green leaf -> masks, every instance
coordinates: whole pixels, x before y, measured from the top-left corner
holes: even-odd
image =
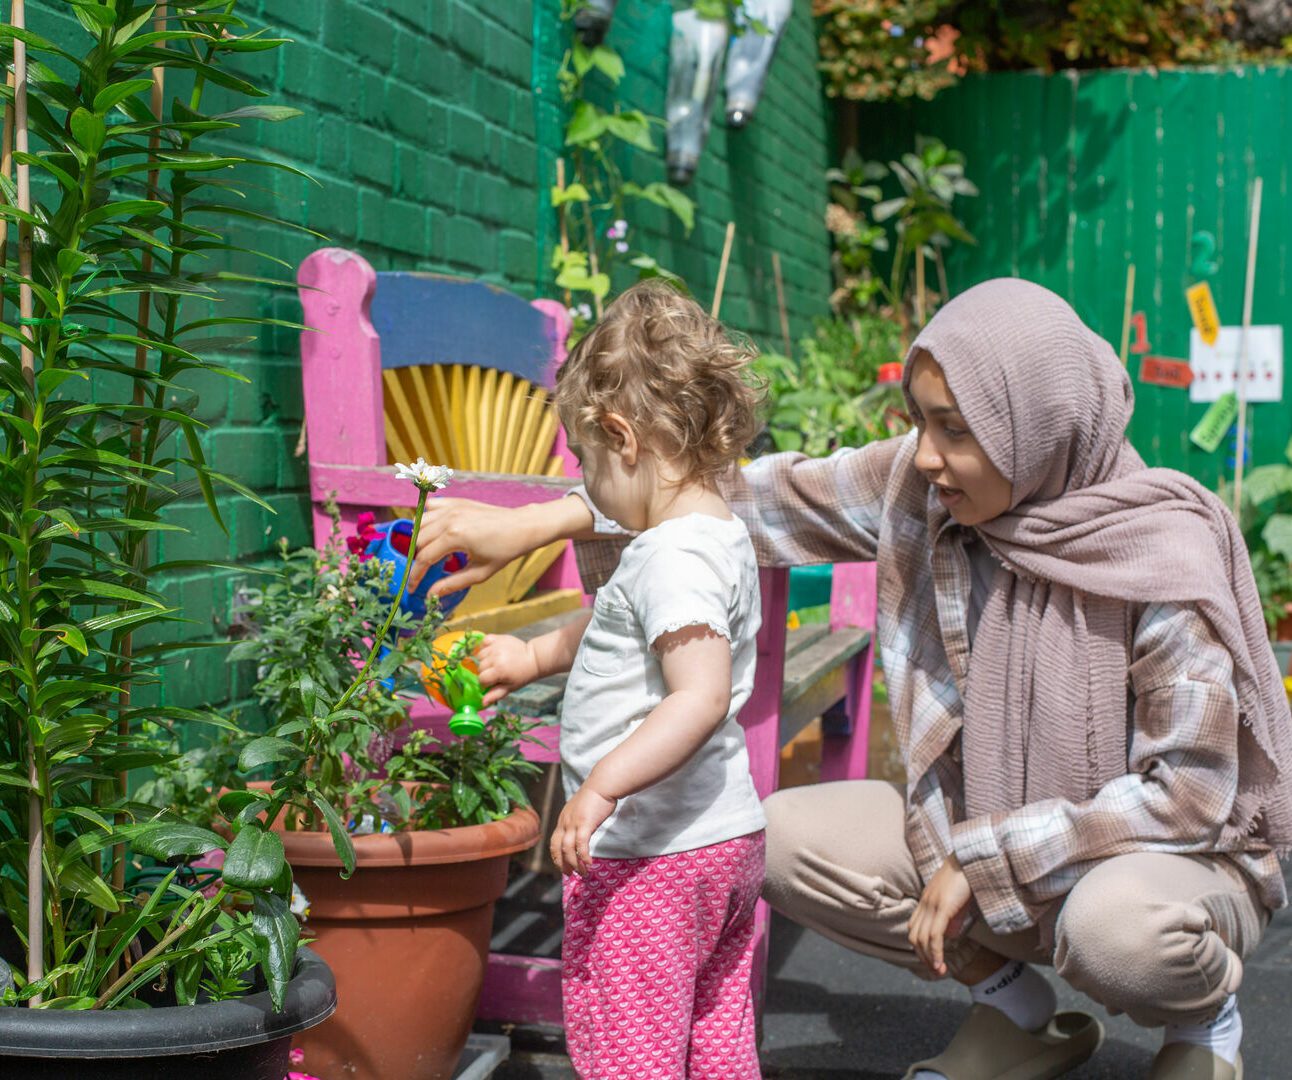
[[[94,113],[104,114],[119,103],[132,96],[146,90],[150,90],[153,84],[153,79],[139,78],[108,86],[96,95],[93,103]]]
[[[303,755],[303,751],[292,742],[272,736],[260,736],[247,744],[240,754],[238,764],[241,771],[250,771],[262,765],[278,761],[286,761],[299,760]]]
[[[567,186],[563,191],[555,185],[551,186],[550,193],[551,205],[555,207],[574,202],[589,202],[591,197],[587,189],[583,184],[576,182]]]
[[[162,861],[179,856],[198,856],[215,849],[225,850],[228,846],[226,840],[210,830],[182,822],[163,821],[140,826],[129,831],[132,846],[136,851]]]
[[[59,886],[74,894],[82,896],[93,906],[108,912],[117,912],[121,907],[114,892],[102,878],[92,872],[85,863],[77,861],[69,864],[59,874]]]
[[[352,840],[335,808],[318,791],[312,791],[309,796],[312,803],[317,807],[328,826],[337,853],[342,862],[343,869],[341,875],[342,879],[349,879],[355,868],[355,853]]]
[[[257,938],[265,944],[267,956],[262,966],[271,996],[271,1001],[276,1011],[281,1011],[294,964],[300,935],[300,926],[285,900],[271,893],[258,893],[253,897],[252,928]]]
[[[95,3],[90,0],[69,0],[75,6],[78,19],[83,13],[90,21],[80,20],[94,33],[96,28],[109,29],[114,25],[116,14],[113,7],[105,4]]]
[[[247,119],[258,119],[273,122],[280,122],[304,115],[302,110],[286,106],[264,105],[249,105],[227,112],[215,115],[211,119],[222,120]]]
[[[463,821],[469,821],[482,804],[482,797],[479,791],[467,784],[460,777],[452,782],[451,793],[456,808]]]
[[[225,535],[229,536],[229,531],[223,520],[209,474],[204,467],[205,463],[204,454],[200,440],[195,429],[187,425],[184,429],[185,440],[191,456],[196,465],[195,470],[204,500],[210,513],[218,526]]]
[[[130,216],[144,216],[156,214],[165,209],[165,204],[159,201],[135,199],[110,202],[85,214],[81,222],[83,229],[87,230],[113,217]]]
[[[597,141],[607,130],[607,115],[601,110],[587,101],[579,100],[575,104],[571,120],[566,130],[565,140],[568,145],[582,146]]]
[[[285,861],[283,842],[277,834],[264,829],[256,822],[250,822],[244,825],[227,850],[223,870],[223,879],[228,885],[249,890],[264,889],[270,887],[280,874]]]
[[[105,137],[105,127],[102,117],[96,115],[83,108],[78,108],[72,114],[70,120],[71,131],[79,146],[91,156],[96,156],[103,145]]]
[[[92,578],[80,578],[68,576],[50,577],[39,588],[43,591],[56,591],[60,592],[77,591],[88,595],[109,599],[130,601],[159,610],[165,609],[165,605],[156,599],[133,589]]]
[[[648,152],[654,151],[655,145],[651,137],[649,121],[642,112],[635,110],[631,110],[608,115],[605,119],[605,127],[608,132],[618,138]]]
[[[1262,539],[1271,552],[1292,563],[1292,514],[1275,514],[1268,520],[1261,533]]]
[[[612,83],[617,84],[623,76],[625,72],[624,62],[618,53],[610,47],[604,45],[600,45],[592,50],[591,63],[608,78]]]
[[[269,796],[262,792],[247,790],[234,790],[223,793],[218,800],[218,806],[221,813],[231,820],[239,816],[242,811],[253,804],[264,805],[270,801]]]

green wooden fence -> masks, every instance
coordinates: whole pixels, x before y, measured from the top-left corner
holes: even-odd
[[[1292,202],[1289,197],[1289,161],[1292,157],[1292,70],[1250,66],[1230,69],[1128,70],[1060,74],[1014,73],[969,77],[931,102],[861,108],[858,146],[865,157],[887,160],[909,148],[916,133],[935,135],[967,154],[969,174],[982,194],[965,202],[965,221],[979,244],[958,250],[948,263],[950,286],[957,291],[995,275],[1019,275],[1046,285],[1069,299],[1085,320],[1116,346],[1120,343],[1127,264],[1136,266],[1135,311],[1144,311],[1153,355],[1188,358],[1190,321],[1185,299],[1193,233],[1206,230],[1216,238],[1219,270],[1210,281],[1224,325],[1241,322],[1250,191],[1254,177],[1263,177],[1264,190],[1253,322],[1284,325],[1285,344],[1292,348],[1292,309],[1289,305],[1289,257],[1292,252]],[[1188,434],[1207,406],[1190,402],[1188,392],[1140,383],[1137,357],[1131,358],[1137,405],[1130,437],[1150,463],[1184,469],[1210,485],[1229,469],[1230,441],[1208,455],[1189,443]],[[1251,405],[1252,463],[1279,461],[1292,433],[1292,386],[1284,357],[1284,401]]]

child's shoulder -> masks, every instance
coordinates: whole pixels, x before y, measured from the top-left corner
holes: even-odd
[[[738,516],[724,519],[705,514],[693,513],[663,522],[639,534],[625,550],[621,566],[630,571],[639,571],[649,564],[654,572],[672,562],[678,564],[701,562],[708,565],[722,578],[738,578],[743,564],[755,562],[752,543],[743,521]]]

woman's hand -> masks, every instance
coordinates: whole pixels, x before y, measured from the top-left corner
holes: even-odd
[[[966,922],[972,897],[970,884],[956,857],[953,853],[944,862],[926,886],[909,924],[908,939],[927,968],[936,976],[943,977],[949,972],[944,960],[944,943],[946,939],[958,937]]]
[[[602,796],[585,783],[563,807],[551,840],[550,850],[554,862],[562,874],[586,874],[590,866],[589,843],[591,837],[615,810],[618,800]]]
[[[488,689],[483,699],[483,707],[488,707],[512,691],[539,678],[541,672],[531,643],[510,635],[486,635],[475,652],[480,683]]]

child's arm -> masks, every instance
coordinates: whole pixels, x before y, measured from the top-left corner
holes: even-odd
[[[483,707],[490,706],[511,691],[536,680],[570,669],[580,642],[592,616],[591,608],[556,630],[527,642],[510,635],[487,635],[476,652],[481,684],[489,688],[483,699]]]
[[[629,737],[598,762],[580,789],[564,807],[551,841],[552,858],[563,873],[586,872],[590,837],[613,812],[618,800],[657,783],[676,771],[709,739],[725,719],[731,703],[731,643],[705,625],[696,625],[661,635],[655,642],[668,694]]]

